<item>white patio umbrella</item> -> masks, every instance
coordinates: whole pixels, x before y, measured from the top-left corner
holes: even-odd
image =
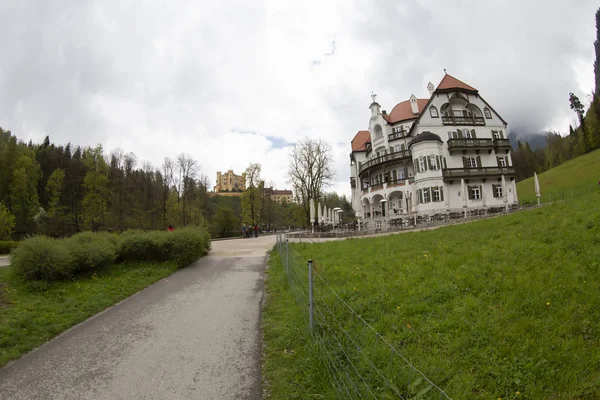
[[[534,172],[534,183],[535,191],[537,199],[538,205],[540,205],[540,198],[541,194],[540,191],[540,187],[538,177],[536,172]]]
[[[323,213],[322,209],[321,204],[319,201],[317,204],[317,209],[318,217],[317,221],[320,225],[323,221]]]
[[[314,199],[309,199],[310,218],[311,225],[314,225],[315,219],[315,208]]]
[[[512,182],[512,189],[514,201],[515,204],[518,204],[518,198],[516,188],[516,179],[513,179]]]
[[[506,189],[506,184],[505,177],[503,174],[501,177],[502,188],[503,200],[504,204],[505,202],[505,207],[506,211],[508,211],[508,207],[507,203],[508,201]]]
[[[466,187],[465,183],[464,178],[461,178],[461,188],[463,204],[464,212],[464,216],[466,219],[467,215],[467,196],[468,196]]]

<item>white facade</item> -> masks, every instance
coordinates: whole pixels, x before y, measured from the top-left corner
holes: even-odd
[[[495,210],[517,204],[515,173],[510,155],[510,145],[507,138],[507,124],[479,94],[477,90],[447,74],[435,90],[431,82],[428,87],[428,98],[418,100],[413,94],[407,101],[399,103],[388,115],[375,100],[370,106],[371,114],[368,131],[359,131],[352,142],[351,168],[352,204],[358,218],[363,222],[375,221],[378,227],[381,222],[409,215],[429,215],[476,209]]]

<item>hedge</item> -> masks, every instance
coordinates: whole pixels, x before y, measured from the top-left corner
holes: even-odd
[[[0,241],[0,255],[9,254],[13,249],[17,248],[18,244],[18,242],[14,241]]]
[[[71,276],[75,266],[73,257],[69,250],[65,240],[49,238],[44,236],[35,236],[22,241],[20,245],[11,253],[11,264],[17,274],[28,280],[40,280],[48,282]]]
[[[27,280],[39,280],[48,282],[88,273],[104,266],[108,266],[116,262],[139,261],[174,261],[179,268],[185,267],[210,251],[210,236],[204,229],[184,228],[172,232],[166,231],[149,231],[131,230],[119,235],[102,232],[83,232],[66,239],[55,239],[42,236],[37,236],[26,239],[13,251],[11,263],[18,274]]]
[[[210,250],[210,237],[208,233],[202,229],[186,228],[182,228],[171,232],[167,231],[149,231],[151,232],[129,231],[124,233],[118,249],[118,261],[175,261],[178,267],[183,267],[195,261]]]

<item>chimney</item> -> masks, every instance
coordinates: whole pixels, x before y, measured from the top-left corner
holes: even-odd
[[[410,98],[410,103],[413,114],[418,114],[419,112],[417,100],[416,96],[413,93]]]
[[[430,81],[427,86],[427,87],[430,97],[432,96],[435,89],[434,85],[433,85]]]

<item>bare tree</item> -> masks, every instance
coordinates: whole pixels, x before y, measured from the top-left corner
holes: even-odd
[[[257,186],[260,180],[260,174],[262,169],[261,164],[255,163],[250,163],[245,172],[246,184],[246,188],[249,189],[253,188]]]
[[[179,198],[182,203],[182,226],[185,226],[187,222],[186,215],[186,204],[190,196],[190,192],[194,185],[194,181],[198,171],[198,165],[197,161],[191,158],[191,156],[181,153],[177,159],[177,164],[179,171],[179,180],[178,184]]]
[[[261,210],[262,206],[262,198],[264,186],[261,182],[260,178],[261,168],[261,164],[255,163],[250,163],[245,172],[246,184],[246,189],[242,196],[242,211],[243,219],[250,224],[259,223],[262,216]]]
[[[319,200],[322,195],[323,189],[329,185],[334,176],[332,168],[331,146],[326,142],[321,139],[315,140],[309,138],[305,138],[293,147],[291,151],[288,175],[297,199],[304,209],[308,219],[310,214],[309,209],[309,199]]]

